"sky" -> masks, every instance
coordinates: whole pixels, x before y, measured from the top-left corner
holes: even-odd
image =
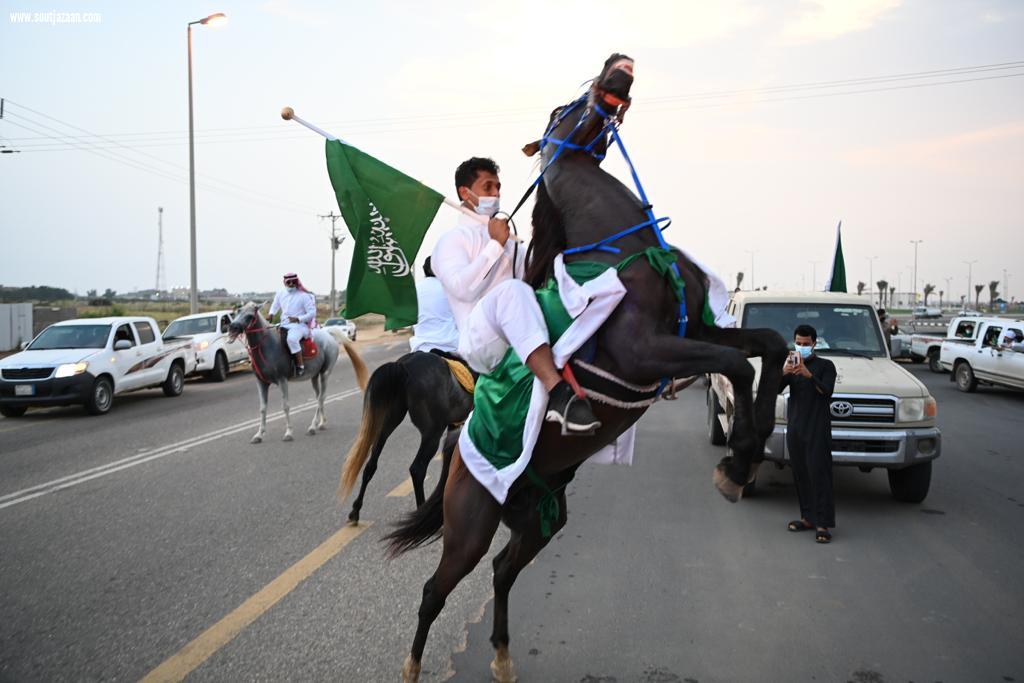
[[[502,168],[503,205],[511,208],[538,170],[519,150],[542,133],[550,109],[571,99],[613,51],[636,59],[633,103],[621,132],[657,214],[672,216],[666,237],[716,270],[732,286],[743,271],[743,288],[808,289],[825,285],[840,219],[849,287],[882,279],[910,290],[917,247],[917,289],[929,282],[957,299],[966,292],[969,267],[973,283],[1001,280],[1000,293],[1024,299],[1024,3],[1011,0],[831,0],[611,2],[316,2],[309,0],[141,2],[0,2],[0,95],[6,102],[0,125],[0,153],[0,285],[131,291],[156,285],[158,207],[162,207],[166,286],[189,285],[187,24],[220,10],[230,17],[225,27],[192,27],[199,286],[237,292],[274,290],[284,272],[294,270],[318,294],[330,292],[330,222],[317,217],[338,210],[325,168],[323,139],[279,115],[282,106],[453,198],[453,169],[468,156],[492,156]],[[457,216],[442,206],[425,240],[419,262]],[[337,287],[343,289],[352,254],[350,237],[337,252]],[[625,165],[612,155],[604,167],[630,184]],[[53,11],[79,14],[81,20],[35,14]]]

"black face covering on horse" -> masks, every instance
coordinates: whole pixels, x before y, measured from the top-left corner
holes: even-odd
[[[613,69],[614,65],[623,60],[634,61],[625,54],[615,53],[608,58],[596,82],[598,87],[624,100],[629,101],[629,91],[633,82],[633,76],[621,69]]]

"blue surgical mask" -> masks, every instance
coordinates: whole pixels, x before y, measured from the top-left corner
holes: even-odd
[[[499,211],[500,201],[498,196],[480,196],[470,190],[470,193],[476,197],[478,203],[474,209],[476,213],[490,217]]]
[[[286,288],[289,293],[294,293],[297,291],[297,287],[291,286],[290,286]]]
[[[795,345],[795,348],[803,359],[808,358],[811,354],[813,350],[813,346],[809,346]]]

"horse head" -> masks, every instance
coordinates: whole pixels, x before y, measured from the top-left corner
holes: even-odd
[[[228,339],[233,342],[239,336],[247,332],[266,328],[266,321],[261,317],[260,310],[263,304],[259,304],[250,301],[242,307],[229,325]]]
[[[626,55],[615,53],[607,59],[599,75],[593,80],[587,93],[569,104],[557,108],[551,112],[547,129],[543,139],[524,145],[523,152],[530,157],[541,151],[544,167],[552,164],[554,160],[571,156],[587,156],[599,164],[607,149],[609,128],[620,123],[631,102],[630,91],[633,81],[633,60]]]

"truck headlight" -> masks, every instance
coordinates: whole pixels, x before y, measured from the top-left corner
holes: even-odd
[[[923,398],[912,398],[899,400],[898,421],[903,422],[914,422],[921,421],[927,418],[934,418],[937,413],[937,405],[935,399],[930,396]]]
[[[78,362],[80,363],[67,364],[63,364],[57,367],[55,374],[55,378],[62,378],[71,377],[83,373],[88,369],[88,362]]]
[[[775,421],[786,421],[786,412],[788,395],[779,395],[776,397],[775,408]]]
[[[205,340],[198,343],[194,344],[195,350],[200,352],[204,350],[209,347],[209,341]]]

